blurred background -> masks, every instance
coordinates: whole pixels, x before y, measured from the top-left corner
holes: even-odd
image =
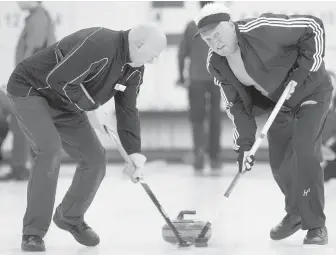
[[[166,160],[170,162],[176,162],[187,161],[193,146],[189,116],[188,90],[182,86],[177,86],[176,82],[180,77],[178,63],[179,46],[186,27],[200,9],[200,3],[195,1],[186,2],[182,1],[141,1],[81,2],[69,2],[43,1],[42,5],[50,15],[55,26],[55,34],[57,40],[84,27],[101,26],[115,30],[125,30],[144,21],[151,21],[159,23],[164,29],[168,38],[168,47],[156,63],[147,66],[143,83],[138,101],[142,126],[142,145],[144,154],[151,160]],[[260,2],[228,1],[222,3],[227,5],[230,9],[234,20],[251,17],[255,17],[264,12],[273,12],[289,14],[301,13],[315,15],[324,21],[326,33],[326,52],[325,61],[328,70],[332,71],[336,70],[335,62],[336,54],[336,2],[304,2],[288,2],[276,1]],[[18,39],[25,24],[25,19],[29,13],[21,10],[16,2],[0,2],[0,83],[5,85],[15,65],[15,51]],[[227,118],[222,105],[220,117],[221,121],[220,152],[220,159],[226,162],[235,160],[236,156],[232,149],[232,123]],[[111,161],[117,161],[121,159],[119,155],[115,150],[115,145],[104,137],[102,137],[102,143],[106,146]],[[5,159],[11,155],[12,137],[10,133],[4,141],[3,152]],[[267,161],[267,142],[265,141],[258,152],[258,161]],[[111,101],[106,107],[111,114],[110,118],[114,119],[114,105]],[[266,120],[262,118],[257,120],[261,124]],[[68,161],[68,157],[64,154],[64,160]]]

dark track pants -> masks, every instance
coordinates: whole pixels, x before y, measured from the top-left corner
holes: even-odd
[[[282,192],[285,194],[285,208],[287,213],[300,215],[302,219],[302,229],[310,229],[324,226],[326,218],[324,214],[324,182],[323,171],[320,165],[321,159],[321,132],[323,127],[330,102],[331,92],[323,92],[319,95],[314,95],[314,98],[307,98],[306,101],[318,99],[316,104],[310,104],[302,105],[296,113],[292,114],[280,112],[271,127],[268,133],[270,163],[273,175]]]
[[[1,152],[3,143],[7,136],[9,129],[8,117],[10,113],[9,101],[7,96],[6,93],[0,90],[0,150]]]
[[[47,101],[42,97],[37,96],[21,97],[10,96],[13,111],[23,132],[27,138],[36,155],[33,162],[32,170],[28,185],[27,194],[27,207],[23,222],[23,234],[44,236],[48,230],[50,225],[53,212],[57,182],[60,168],[62,147],[65,151],[79,163],[71,185],[61,203],[57,209],[63,219],[72,224],[76,224],[81,222],[95,195],[104,177],[106,169],[106,160],[105,151],[100,142],[95,132],[92,128],[85,114],[68,113],[57,111],[49,107]]]
[[[10,119],[9,128],[13,134],[13,142],[12,151],[11,166],[13,169],[17,168],[26,167],[28,162],[30,162],[30,147],[28,142],[26,138],[22,132],[16,119],[15,116],[12,115]],[[4,122],[9,114],[11,114],[11,109],[8,97],[4,91],[0,91],[0,106],[2,109],[3,115],[1,115],[2,121],[3,121],[1,126],[6,129],[6,123]],[[4,140],[5,137],[2,136]]]
[[[192,126],[194,151],[195,153],[201,150],[208,150],[209,152],[210,159],[217,160],[219,156],[220,150],[221,119],[220,113],[221,115],[220,105],[221,99],[219,87],[214,84],[213,81],[206,81],[202,82],[193,82],[190,84],[189,91],[190,119]],[[209,139],[206,139],[205,124],[205,119],[209,109],[209,128],[207,133],[209,134]]]

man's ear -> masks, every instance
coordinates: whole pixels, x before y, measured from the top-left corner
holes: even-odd
[[[144,42],[142,40],[138,40],[134,42],[134,44],[138,50],[144,45]]]

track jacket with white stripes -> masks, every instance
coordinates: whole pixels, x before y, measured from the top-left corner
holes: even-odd
[[[323,80],[330,79],[325,69],[323,58],[325,51],[325,33],[322,21],[315,17],[307,15],[294,15],[290,16],[279,14],[265,13],[257,18],[239,21],[235,22],[237,36],[243,62],[247,72],[252,78],[268,92],[269,98],[262,96],[256,96],[255,90],[252,86],[248,87],[240,83],[231,70],[225,57],[220,56],[210,49],[207,62],[208,71],[214,76],[215,84],[220,86],[228,117],[233,121],[234,127],[233,133],[234,141],[233,150],[250,150],[255,140],[256,128],[255,116],[268,112],[273,108],[289,81],[293,80],[298,83],[296,90],[290,99],[284,104],[291,108],[296,108],[308,96],[315,92]]]
[[[19,63],[11,76],[7,85],[7,92],[14,96],[24,97],[37,95],[45,97],[51,107],[66,112],[82,112],[96,109],[114,97],[117,121],[120,138],[127,152],[132,153],[140,151],[140,126],[136,104],[136,99],[143,80],[144,66],[135,69],[126,63],[131,63],[129,51],[128,37],[129,31],[115,31],[100,27],[93,27],[78,31],[64,38],[55,44],[41,51]],[[84,87],[89,94],[87,95],[80,85]],[[90,97],[94,100],[95,104],[91,102]]]

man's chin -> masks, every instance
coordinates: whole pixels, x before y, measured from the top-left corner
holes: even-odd
[[[229,55],[227,51],[223,50],[216,50],[216,53],[221,56],[225,56],[224,57],[228,55]]]
[[[226,48],[225,46],[225,48],[218,50],[218,48],[215,52],[219,55],[225,57],[230,55],[234,53],[234,51],[230,50],[228,49],[230,48]]]

